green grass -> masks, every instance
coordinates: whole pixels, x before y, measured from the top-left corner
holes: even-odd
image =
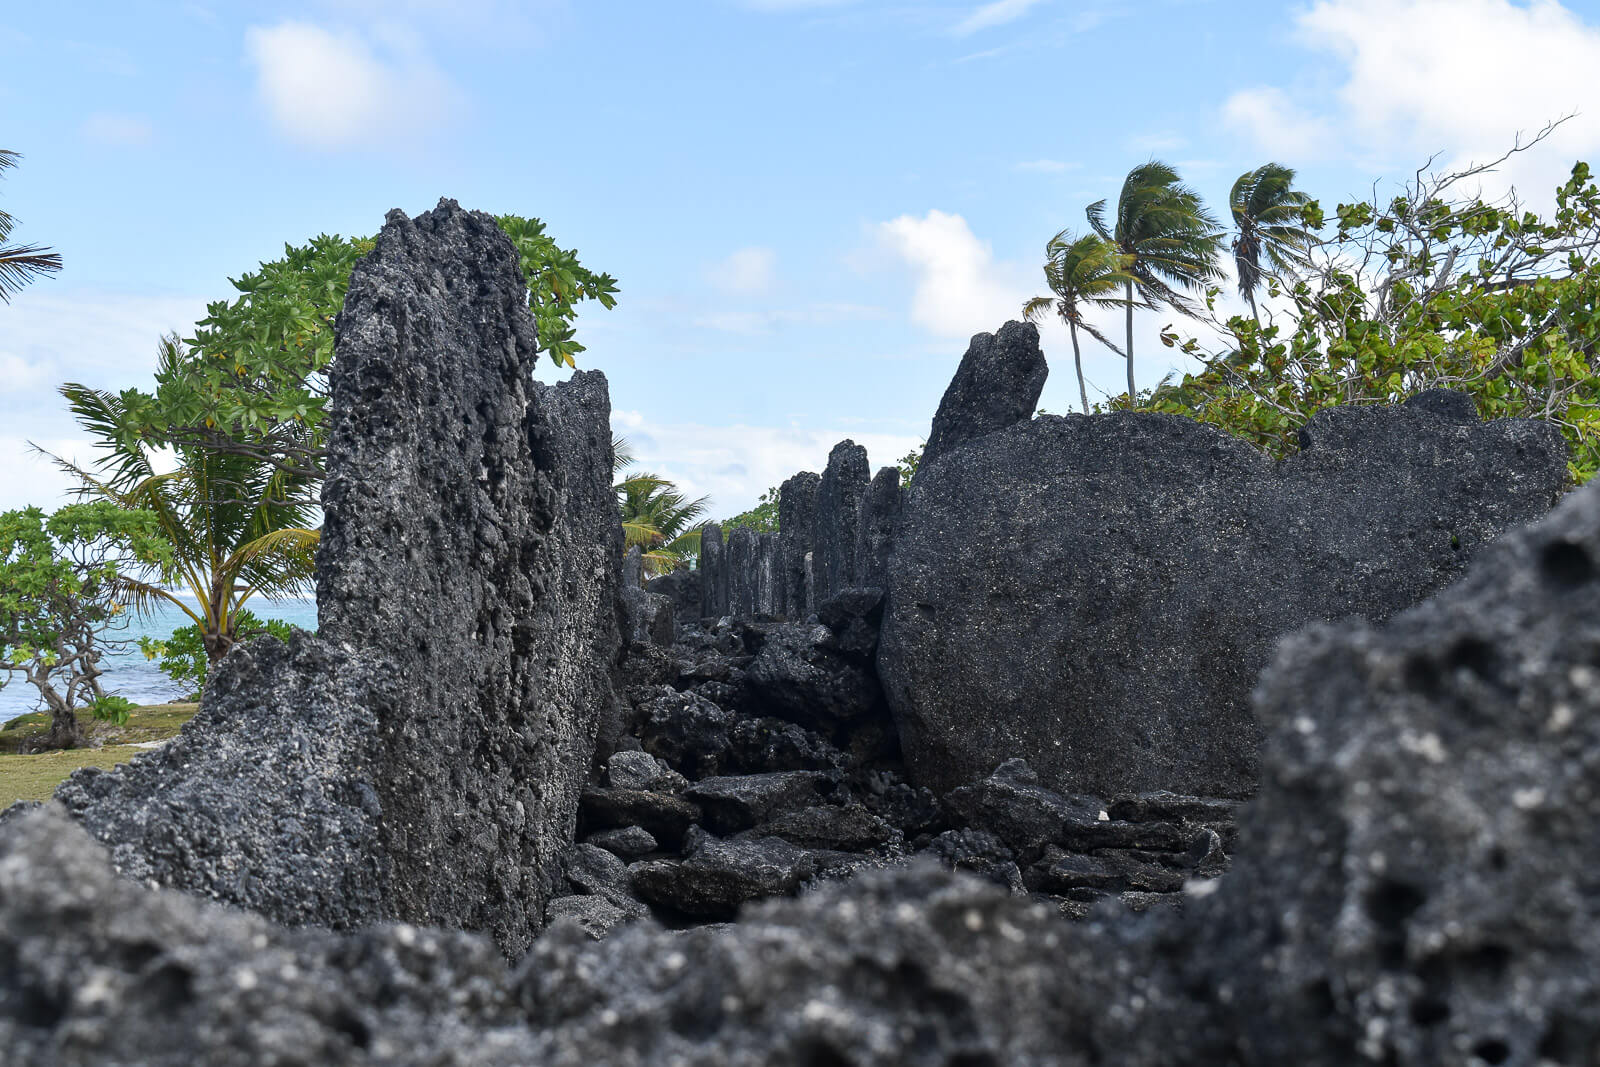
[[[18,753],[33,746],[48,733],[48,713],[34,713],[14,718],[0,727],[0,809],[18,800],[46,800],[71,772],[83,766],[112,767],[148,749],[134,747],[135,743],[160,740],[173,736],[199,709],[195,703],[173,703],[132,708],[127,722],[120,726],[81,715],[80,722],[90,739],[104,747],[23,754]]]

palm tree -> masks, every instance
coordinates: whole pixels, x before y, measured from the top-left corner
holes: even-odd
[[[80,479],[85,494],[99,496],[126,508],[146,508],[157,516],[160,534],[172,546],[171,561],[135,576],[117,578],[119,590],[138,611],[163,601],[177,607],[199,628],[210,664],[219,661],[238,640],[240,613],[249,598],[300,595],[314,576],[314,552],[319,540],[313,496],[314,478],[301,469],[286,469],[265,457],[221,451],[192,443],[174,446],[175,469],[159,471],[156,451],[146,442],[123,431],[128,415],[123,396],[70,383],[59,389],[80,425],[95,439],[102,456],[88,469],[52,455],[59,467]],[[163,338],[157,360],[164,371],[186,357],[176,337]],[[190,594],[192,601],[172,591],[174,587]]]
[[[1069,327],[1083,412],[1087,415],[1089,406],[1077,330],[1081,328],[1114,352],[1122,354],[1094,325],[1082,317],[1086,306],[1108,308],[1122,305],[1126,299],[1112,295],[1137,280],[1128,272],[1130,258],[1097,234],[1074,235],[1070,230],[1063,230],[1046,244],[1047,259],[1044,268],[1047,283],[1054,295],[1034,297],[1024,304],[1023,313],[1028,320],[1037,321],[1053,308]]]
[[[6,244],[15,225],[15,218],[6,212],[0,209],[0,300],[9,303],[10,297],[30,281],[39,276],[60,271],[62,264],[60,255],[45,247],[32,245],[22,246]],[[0,172],[15,167],[21,155],[13,151],[0,149]]]
[[[1263,281],[1262,255],[1274,270],[1280,272],[1307,262],[1306,250],[1315,238],[1304,224],[1303,209],[1312,202],[1310,196],[1292,188],[1295,171],[1278,163],[1267,163],[1252,171],[1242,174],[1233,185],[1229,199],[1235,230],[1232,245],[1241,293],[1251,306],[1253,316],[1259,325],[1259,315],[1254,294]]]
[[[626,546],[640,546],[645,572],[652,575],[663,574],[700,551],[701,528],[694,522],[707,512],[706,497],[688,500],[669,479],[650,473],[636,473],[620,479],[614,486],[620,505]],[[635,462],[626,439],[613,436],[614,476]]]
[[[1105,199],[1088,206],[1087,216],[1094,231],[1131,259],[1126,270],[1132,277],[1125,283],[1127,316],[1126,357],[1130,406],[1136,401],[1133,356],[1133,315],[1136,292],[1145,306],[1154,307],[1164,303],[1188,315],[1195,309],[1180,291],[1197,289],[1222,276],[1217,262],[1222,234],[1217,220],[1206,211],[1197,193],[1180,183],[1176,170],[1166,163],[1153,160],[1134,167],[1127,176],[1118,199],[1113,225],[1105,219]]]

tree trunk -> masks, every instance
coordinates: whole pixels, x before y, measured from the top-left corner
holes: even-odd
[[[1086,389],[1084,373],[1082,367],[1079,343],[1074,322],[1069,318],[1068,323],[1074,351],[1075,366],[1080,392],[1083,413],[1087,415],[1090,409]]]
[[[1248,289],[1244,293],[1250,306],[1255,323],[1259,330],[1260,324],[1260,319],[1256,301],[1252,290]]]
[[[1127,297],[1126,320],[1126,343],[1125,356],[1127,364],[1127,379],[1129,403],[1130,409],[1136,406],[1137,398],[1135,383],[1133,356],[1133,315],[1134,285],[1131,281],[1126,284]]]
[[[24,674],[40,693],[51,713],[51,726],[44,745],[51,749],[69,749],[82,746],[85,739],[72,706],[50,685],[48,672],[29,668]]]

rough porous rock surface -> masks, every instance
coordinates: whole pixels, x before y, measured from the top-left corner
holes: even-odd
[[[890,562],[894,544],[894,531],[904,502],[900,470],[895,467],[884,467],[877,472],[862,498],[857,534],[855,585],[886,589]]]
[[[702,602],[701,580],[704,571],[680,565],[670,572],[647,581],[644,586],[648,592],[666,597],[671,604],[676,621],[682,626],[701,618]]]
[[[813,587],[812,604],[823,601],[839,590],[855,584],[857,535],[861,500],[871,476],[866,449],[847,439],[834,446],[818,484],[812,530]]]
[[[1039,344],[1037,327],[1029,322],[1009,321],[994,334],[981,333],[974,335],[936,411],[919,468],[970,441],[1032,418],[1048,374],[1048,367]]]
[[[728,839],[691,826],[683,850],[627,865],[591,846],[571,850],[567,868],[575,891],[551,902],[555,924],[512,972],[487,938],[392,925],[346,934],[296,930],[115,877],[105,850],[53,808],[17,813],[0,825],[0,1041],[14,1064],[217,1062],[895,1064],[1189,1065],[1587,1066],[1600,1048],[1600,891],[1592,872],[1600,809],[1600,488],[1577,493],[1550,518],[1482,553],[1464,582],[1379,628],[1358,621],[1315,626],[1283,642],[1256,697],[1268,734],[1260,796],[1245,808],[1232,872],[1219,851],[1232,828],[1190,825],[1232,816],[1226,800],[1151,792],[1111,798],[1089,823],[1090,798],[1053,793],[1023,764],[1009,763],[950,801],[983,825],[924,828],[917,855],[982,877],[946,872],[886,845],[876,861],[841,869],[828,849],[781,838],[775,825],[814,821],[817,799]],[[838,788],[890,821],[893,767],[851,766]],[[637,913],[638,895],[656,895],[671,922],[729,918],[740,899],[802,890],[800,897],[744,906],[736,924],[671,932]],[[731,630],[679,645],[686,666],[710,647],[739,647]],[[1188,839],[1193,872],[1185,873],[1159,853]],[[1081,923],[1061,913],[1115,896]],[[1081,852],[1061,845],[1062,835],[1100,838]]]
[[[1007,758],[1023,756],[1050,787],[1072,794],[1165,789],[1201,795],[1245,795],[1254,787],[1260,735],[1247,696],[1277,637],[1311,621],[1357,615],[1376,620],[1412,605],[1459,576],[1475,550],[1500,533],[1547,512],[1566,480],[1564,445],[1550,424],[1516,420],[1465,423],[1419,407],[1328,409],[1315,416],[1302,433],[1302,451],[1278,464],[1216,429],[1176,417],[1140,413],[1037,418],[977,439],[923,464],[905,505],[890,569],[891,598],[877,663],[915,780],[944,791],[980,776]]]
[[[89,767],[74,773],[57,791],[56,799],[109,847],[116,870],[139,884],[159,883],[244,907],[283,923],[351,928],[384,917],[388,870],[377,830],[382,811],[377,717],[367,699],[377,680],[371,665],[299,631],[287,646],[274,639],[255,640],[234,650],[213,671],[200,711],[175,740],[109,772]]]
[[[1328,1065],[1361,1062],[1438,1065],[1596,1063],[1600,1050],[1600,893],[1594,845],[1600,838],[1600,493],[1593,486],[1573,495],[1547,520],[1483,550],[1466,580],[1378,629],[1354,623],[1314,627],[1285,641],[1261,681],[1257,704],[1270,733],[1259,800],[1247,810],[1235,872],[1193,917],[1201,936],[1193,971],[1212,989],[1248,1062]]]
[[[93,833],[118,847],[120,862],[167,885],[199,891],[283,920],[338,925],[381,917],[486,930],[511,954],[520,954],[540,927],[571,835],[599,721],[616,704],[609,675],[618,650],[617,590],[622,551],[610,466],[609,401],[603,375],[582,371],[557,387],[532,381],[537,345],[516,251],[491,217],[445,202],[414,220],[392,211],[370,255],[357,263],[337,329],[318,580],[319,637],[305,640],[287,660],[258,645],[253,677],[234,671],[232,686],[211,687],[178,752],[222,749],[211,734],[231,734],[244,751],[141,770],[141,763],[63,788],[63,799]],[[289,838],[304,862],[261,865],[229,882],[219,870],[252,854],[225,842],[256,833]],[[360,902],[318,911],[304,900],[307,880],[322,892],[351,865]],[[353,812],[361,812],[375,837],[360,863],[351,858]],[[370,913],[369,870],[379,879],[381,904]],[[287,738],[271,731],[277,722],[300,733]],[[130,839],[128,811],[137,811],[138,833]],[[253,752],[262,770],[242,774]],[[143,760],[172,761],[171,749]]]
[[[718,524],[710,523],[703,527],[700,545],[699,568],[702,573],[701,592],[702,598],[701,617],[716,619],[728,614],[729,600],[729,579],[725,545],[721,528]]]
[[[809,598],[810,586],[807,580],[807,558],[812,552],[817,494],[821,477],[813,472],[800,472],[785,480],[780,486],[778,552],[779,582],[782,592],[778,613],[787,617],[803,619],[812,608]]]

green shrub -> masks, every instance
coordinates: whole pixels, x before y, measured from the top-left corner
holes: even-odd
[[[190,624],[174,631],[165,641],[142,636],[137,643],[147,660],[159,660],[159,668],[180,685],[191,687],[189,699],[198,699],[207,678],[208,658],[198,625]],[[287,642],[294,627],[280,620],[262,620],[246,609],[241,609],[236,615],[238,637],[242,641],[265,633]]]

